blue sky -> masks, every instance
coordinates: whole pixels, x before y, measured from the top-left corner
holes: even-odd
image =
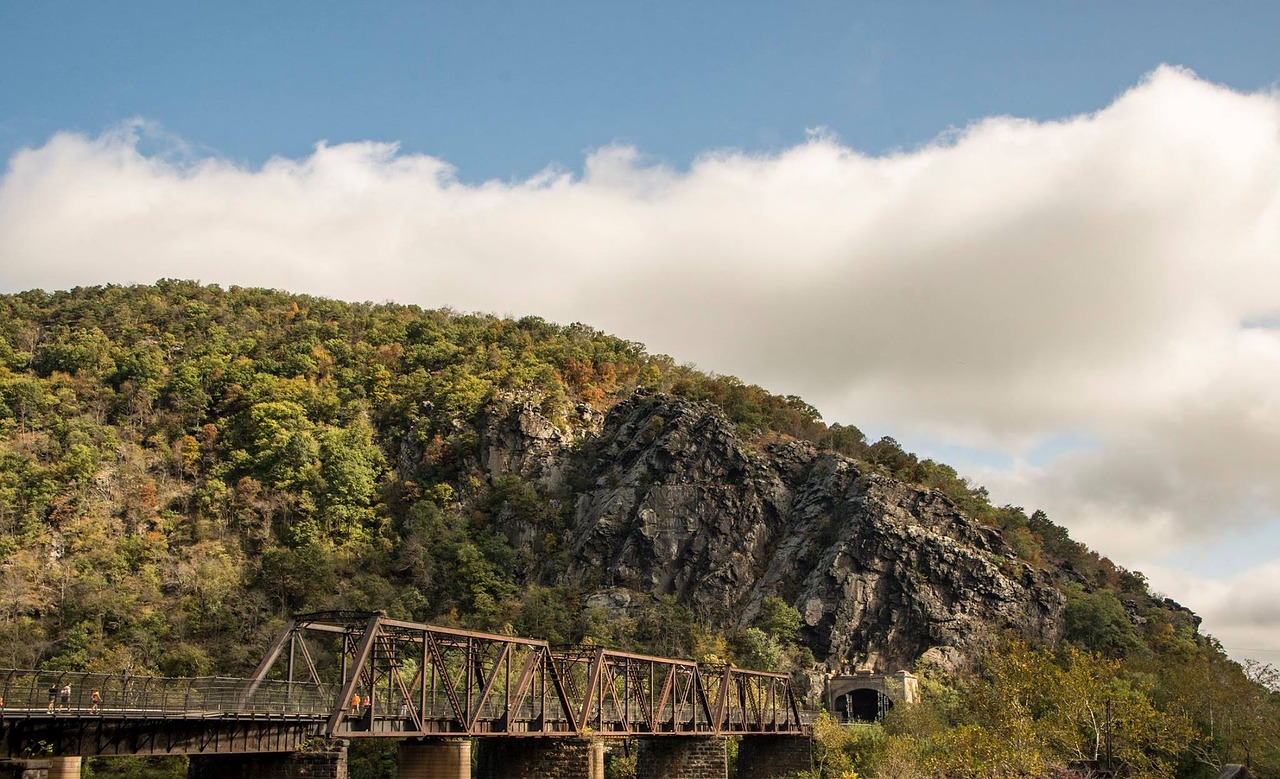
[[[1280,2],[870,3],[332,3],[0,3],[0,292],[180,278],[587,323],[678,359],[808,400],[831,422],[851,423],[941,461],[990,488],[994,500],[1045,510],[1074,534],[1200,612],[1225,645],[1280,650],[1280,270]]]
[[[1210,80],[1250,92],[1280,79],[1280,3],[1266,2],[1200,3],[1109,2],[1053,3],[723,2],[599,3],[113,3],[13,3],[0,4],[0,159],[66,129],[94,135],[130,117],[145,117],[198,148],[253,165],[275,155],[304,156],[316,141],[397,140],[404,151],[428,153],[455,165],[463,181],[525,177],[551,164],[577,171],[587,150],[621,141],[676,167],[715,147],[774,152],[803,140],[808,128],[827,127],[854,149],[871,153],[918,145],[981,117],[1000,114],[1046,119],[1100,109],[1160,63],[1182,64]]]

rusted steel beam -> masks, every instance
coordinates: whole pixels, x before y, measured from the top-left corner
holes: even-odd
[[[64,716],[5,720],[0,727],[0,758],[11,758],[34,754],[95,756],[191,754],[216,754],[296,751],[307,741],[321,734],[324,720],[320,717],[303,718],[250,716],[204,719],[100,717],[95,719]]]
[[[478,718],[492,692],[499,677],[498,671],[504,662],[508,662],[511,645],[504,642],[501,647],[500,653],[488,680],[483,684],[483,688],[475,704],[475,708],[467,722],[468,733],[474,731]],[[477,663],[477,671],[481,670]],[[477,678],[482,678],[478,672]]]
[[[269,647],[266,654],[251,676],[252,683],[246,687],[242,701],[246,701],[252,697],[261,682],[279,657],[286,643],[291,640],[296,622],[291,620],[286,627],[273,641]]]
[[[589,730],[601,736],[779,733],[807,733],[788,676],[591,646],[552,649],[545,641],[394,620],[373,612],[323,612],[296,616],[273,642],[251,679],[235,690],[230,704],[216,703],[218,711],[258,709],[265,711],[306,708],[325,721],[324,734],[344,737],[407,737],[450,734],[523,736],[546,735],[584,735]],[[212,705],[209,694],[182,681],[137,678],[126,692],[165,712]],[[3,687],[20,684],[42,707],[46,680],[28,680],[0,670]],[[366,689],[372,699],[356,721],[348,705],[354,693]],[[286,643],[290,648],[289,671],[280,664]],[[309,677],[309,682],[293,681],[295,673]]]
[[[326,725],[326,735],[334,735],[345,718],[348,705],[360,680],[360,674],[373,650],[378,632],[378,626],[381,619],[381,615],[375,614],[369,618],[363,637],[356,650],[352,665],[354,672],[345,680]]]
[[[628,659],[636,661],[656,663],[666,665],[674,665],[691,667],[695,667],[699,664],[696,661],[685,659],[661,657],[604,648],[598,648],[606,657],[611,658]]]
[[[387,627],[401,628],[414,633],[427,632],[443,635],[487,641],[549,647],[548,642],[541,640],[453,628],[449,628],[390,619],[383,619],[382,624]]]
[[[586,681],[584,685],[584,693],[580,711],[580,721],[584,726],[589,725],[592,708],[598,697],[601,674],[604,663],[603,651],[597,651],[594,656],[588,661]]]
[[[306,643],[304,634],[298,632],[297,637],[297,644],[308,670],[311,681],[316,684],[322,684],[319,673]],[[292,676],[289,680],[292,681]]]
[[[565,689],[565,684],[555,663],[549,659],[543,665],[546,681],[550,683],[563,713],[570,724],[570,730],[577,735],[581,735],[583,724],[575,718],[575,713]]]
[[[655,730],[656,718],[653,708],[653,669],[652,665],[636,663],[628,665],[628,671],[631,677],[630,687],[634,692],[635,703],[641,714],[646,732],[651,732]],[[643,669],[649,669],[649,683],[646,688]]]

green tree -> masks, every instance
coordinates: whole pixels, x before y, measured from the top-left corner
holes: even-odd
[[[1145,647],[1134,629],[1133,622],[1124,606],[1113,592],[1105,589],[1100,589],[1091,593],[1085,591],[1078,584],[1070,583],[1062,589],[1067,598],[1065,618],[1068,639],[1083,648],[1113,657],[1119,657],[1144,651]]]
[[[362,528],[371,526],[375,520],[376,514],[374,506],[377,484],[385,467],[382,452],[374,443],[374,431],[366,419],[360,415],[346,427],[326,429],[319,437],[320,481],[318,499],[319,507],[329,531],[336,533],[340,537],[349,537]]]
[[[767,595],[762,599],[760,611],[753,624],[780,643],[789,644],[796,641],[803,622],[799,611],[777,596]]]

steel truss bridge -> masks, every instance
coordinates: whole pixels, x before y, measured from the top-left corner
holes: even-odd
[[[165,678],[0,669],[0,758],[38,754],[97,755],[292,751],[315,738],[516,737],[583,737],[807,735],[808,720],[786,675],[590,647],[553,647],[544,641],[394,620],[377,613],[327,612],[295,616],[273,642],[251,678]]]

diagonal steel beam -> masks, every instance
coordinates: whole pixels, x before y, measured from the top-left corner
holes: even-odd
[[[510,698],[507,705],[505,728],[510,729],[511,725],[511,711],[518,711],[523,704],[531,689],[539,667],[549,662],[547,650],[538,648],[528,654],[521,669],[514,688],[509,694]]]
[[[376,614],[371,617],[366,625],[364,634],[357,648],[353,662],[354,671],[344,684],[326,725],[326,735],[333,738],[339,726],[345,718],[348,705],[360,680],[365,665],[368,661],[379,633],[379,624],[382,618],[381,614]]]
[[[484,685],[480,695],[475,704],[475,710],[471,712],[467,727],[468,733],[473,730],[483,708],[499,678],[499,670],[503,662],[507,660],[510,649],[510,644],[504,643],[498,658],[493,667],[493,671],[488,680]],[[481,669],[477,660],[477,674],[482,679]]]
[[[297,644],[299,648],[310,675],[311,681],[316,684],[322,684],[319,673],[313,659],[306,642],[304,633],[299,632],[297,636]]]
[[[720,677],[716,698],[717,698],[713,722],[716,729],[718,730],[725,727],[727,723],[726,718],[727,712],[731,670],[727,665]]]
[[[406,686],[403,677],[400,673],[398,664],[394,664],[390,667],[389,675],[399,691],[405,707],[416,727],[418,733],[425,733],[423,720],[414,704],[410,688]]]
[[[561,707],[561,711],[569,722],[572,732],[582,735],[582,724],[576,717],[576,713],[566,693],[564,683],[559,670],[554,662],[548,662],[545,666],[548,676]]]
[[[610,672],[605,680],[608,686],[609,697],[613,704],[616,715],[621,724],[623,732],[631,733],[631,725],[629,715],[629,701],[627,685],[627,671],[628,661],[623,660],[623,667],[620,675],[615,666],[611,664],[609,668]],[[618,694],[618,682],[620,678],[623,683],[623,698],[626,703],[620,702]],[[601,719],[603,725],[604,711],[604,699],[601,695]]]
[[[629,671],[632,675],[632,682],[629,689],[634,690],[635,702],[640,711],[648,732],[656,732],[656,717],[653,709],[652,682],[652,674],[649,679],[650,685],[646,687],[643,672],[638,664],[633,665],[629,664]],[[651,671],[653,664],[647,664]]]
[[[703,713],[704,720],[707,724],[707,728],[714,733],[719,734],[719,724],[712,719],[712,708],[708,699],[705,686],[701,683],[702,677],[700,669],[695,667],[692,678],[694,705],[693,720],[692,724],[694,731],[698,730],[697,716],[699,707]]]
[[[588,676],[585,686],[580,722],[589,725],[591,708],[597,696],[602,667],[604,663],[604,655],[603,650],[597,650],[588,668]]]
[[[282,652],[285,645],[292,636],[297,624],[295,620],[290,620],[284,629],[273,641],[264,657],[250,677],[251,681],[240,697],[239,704],[242,708],[246,706]]]
[[[467,731],[467,719],[458,698],[454,682],[450,676],[438,643],[431,632],[427,630],[424,634],[424,639],[429,648],[433,664],[437,670],[454,711],[455,718],[463,729]]]

